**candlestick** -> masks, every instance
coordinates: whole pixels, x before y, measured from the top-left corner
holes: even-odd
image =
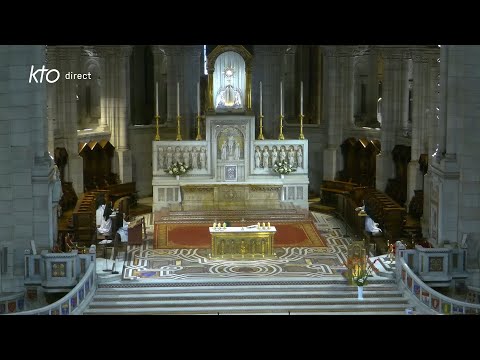
[[[179,82],[177,82],[177,117],[181,116],[180,115],[180,95],[179,86]]]
[[[304,139],[303,128],[303,120],[304,116],[302,113],[300,116],[300,130],[299,139]]]
[[[182,139],[181,135],[180,124],[181,116],[178,115],[177,118],[177,132],[176,141],[181,141]]]
[[[284,116],[282,114],[280,117],[280,131],[279,135],[278,140],[284,140],[283,129],[283,120]]]
[[[156,132],[155,141],[159,141],[160,140],[159,127],[159,121],[160,117],[157,113],[157,115],[155,115],[156,123]]]
[[[263,129],[263,117],[265,116],[261,115],[259,117],[259,131],[258,140],[264,140]]]
[[[198,81],[197,84],[197,116],[200,117],[200,85]]]
[[[301,81],[300,96],[300,113],[303,117],[303,81]]]
[[[280,87],[280,116],[283,117],[283,83],[281,80]]]
[[[158,117],[159,111],[158,90],[158,82],[156,82],[155,96],[156,102],[156,114]]]
[[[264,115],[263,114],[262,109],[262,101],[263,103],[262,99],[263,101],[262,96],[262,83],[260,80],[260,116]]]
[[[201,128],[200,124],[201,115],[197,115],[197,131],[196,140],[202,140],[200,126]]]

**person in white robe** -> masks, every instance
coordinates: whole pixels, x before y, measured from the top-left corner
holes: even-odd
[[[120,227],[117,231],[117,233],[120,235],[121,243],[128,242],[128,230],[129,222],[125,221],[125,219],[123,219],[123,222],[122,227]]]
[[[105,207],[100,226],[97,230],[99,234],[104,235],[106,236],[111,235],[112,221],[113,220],[109,217],[112,213],[112,209],[110,205],[106,206]]]

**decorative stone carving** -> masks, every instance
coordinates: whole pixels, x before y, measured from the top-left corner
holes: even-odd
[[[261,160],[260,148],[257,146],[255,149],[254,160],[255,164],[255,168],[260,168],[260,158]]]
[[[206,169],[206,149],[205,147],[201,147],[199,156],[200,158],[200,168],[202,169]]]
[[[280,161],[285,161],[286,159],[287,153],[286,155],[286,150],[284,145],[282,145],[280,149],[279,157]]]
[[[297,166],[303,168],[303,150],[301,145],[300,144],[297,148]]]
[[[268,146],[264,146],[263,152],[262,155],[262,167],[264,168],[268,168],[269,166],[269,155]]]
[[[277,163],[278,154],[277,147],[275,145],[272,147],[271,160],[272,167],[274,163],[275,164],[276,161]]]
[[[288,156],[288,163],[293,167],[295,167],[295,154],[293,145],[289,147]]]
[[[192,157],[192,164],[191,162],[192,169],[197,169],[198,167],[198,154],[197,147],[193,147],[191,155]]]
[[[217,158],[223,160],[239,160],[243,159],[244,149],[244,136],[241,130],[236,127],[229,126],[223,128],[218,132],[217,139],[218,149]]]

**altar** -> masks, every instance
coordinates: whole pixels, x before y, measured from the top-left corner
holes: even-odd
[[[211,251],[211,257],[221,259],[249,259],[274,257],[273,247],[274,235],[277,229],[273,226],[255,228],[245,227],[214,227],[209,227],[212,240]]]
[[[178,204],[213,204],[217,207],[228,207],[233,203],[251,205],[259,202],[276,207],[281,203],[288,203],[308,211],[308,141],[301,136],[297,139],[284,139],[283,133],[276,139],[265,139],[261,128],[262,113],[257,117],[253,114],[251,94],[252,82],[251,75],[252,55],[242,46],[227,45],[218,47],[208,56],[208,99],[205,111],[205,134],[200,134],[200,96],[198,92],[197,137],[193,140],[183,140],[179,125],[182,120],[179,112],[178,85],[177,86],[177,139],[168,141],[157,140],[152,142],[153,194],[153,210],[157,211]],[[174,162],[182,162],[191,169],[179,179],[165,171]],[[284,177],[273,171],[275,163],[283,161],[295,170]],[[256,126],[257,120],[260,127],[256,138]],[[280,110],[283,119],[283,105]]]

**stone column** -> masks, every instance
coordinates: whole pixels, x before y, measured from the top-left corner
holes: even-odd
[[[439,50],[431,54],[428,58],[427,69],[428,77],[428,82],[425,87],[427,91],[427,97],[426,102],[428,107],[425,113],[426,119],[425,129],[426,143],[426,147],[425,151],[428,155],[428,161],[429,165],[428,170],[423,179],[424,187],[424,199],[423,206],[422,229],[423,236],[432,239],[430,219],[431,209],[431,195],[430,191],[433,186],[432,181],[432,172],[431,170],[432,162],[437,160],[431,156],[435,153],[436,143],[436,129],[438,128],[439,120],[439,112],[436,110],[439,109],[439,76],[440,69],[438,60],[440,51]]]
[[[53,222],[50,210],[52,206],[49,190],[53,165],[48,153],[47,86],[54,86],[47,83],[28,83],[31,66],[38,69],[46,64],[46,47],[42,45],[6,45],[0,47],[0,124],[0,197],[0,247],[7,263],[1,263],[7,268],[0,274],[0,290],[5,293],[23,291],[24,269],[24,251],[31,248],[32,239],[39,251],[50,247],[52,236],[51,226]]]
[[[117,57],[115,99],[116,103],[115,105],[116,113],[114,119],[116,137],[115,142],[116,146],[115,157],[116,163],[118,160],[118,173],[121,183],[132,182],[132,158],[128,143],[128,125],[130,121],[130,57],[132,50],[132,46],[122,46],[116,53]]]
[[[281,65],[286,46],[277,45],[273,46],[260,45],[255,47],[254,67],[253,72],[262,72],[264,77],[262,81],[263,89],[263,113],[264,117],[263,122],[263,132],[266,139],[278,139],[279,134],[280,112],[280,81],[282,80]],[[258,126],[256,132],[258,131]],[[285,135],[285,127],[284,132]]]
[[[344,47],[332,47],[323,47],[325,58],[324,72],[325,76],[325,95],[328,99],[326,112],[326,116],[328,136],[328,144],[323,153],[323,178],[326,180],[333,180],[342,168],[343,161],[340,146],[343,140],[344,135],[343,130],[352,121],[353,115],[352,109],[353,99],[353,64],[352,49]]]
[[[378,91],[378,83],[377,76],[378,72],[377,65],[377,53],[375,49],[369,48],[370,52],[368,55],[368,73],[367,96],[367,118],[369,122],[375,123],[377,119],[377,115]]]
[[[283,82],[285,98],[284,102],[285,110],[287,114],[286,120],[290,123],[298,122],[299,107],[296,106],[296,102],[300,98],[295,95],[297,93],[295,89],[299,89],[299,84],[304,76],[301,70],[297,72],[296,55],[298,47],[293,45],[289,45],[286,50],[283,56],[282,66]],[[306,86],[304,83],[304,91]]]
[[[167,118],[166,122],[169,127],[176,128],[177,120],[176,122],[177,114],[177,82],[179,82],[181,89],[182,87],[183,79],[181,70],[183,66],[183,55],[181,46],[164,46],[164,50],[167,57]],[[180,92],[180,111],[182,118],[185,114],[182,114],[182,88]],[[186,134],[182,134],[182,136]]]
[[[65,180],[71,182],[77,195],[83,193],[83,159],[78,154],[78,139],[77,135],[78,123],[77,100],[77,80],[67,80],[61,76],[55,85],[57,89],[57,113],[59,136],[55,145],[66,149],[68,154],[68,162],[65,169]],[[62,75],[69,72],[79,73],[80,47],[57,46],[55,55],[58,69]]]
[[[193,45],[191,46],[183,46],[183,58],[181,72],[183,81],[180,81],[180,109],[182,118],[181,121],[182,139],[186,140],[191,139],[195,139],[197,108],[197,84],[200,80],[201,70],[200,58],[203,51],[203,45]]]
[[[48,130],[48,150],[53,157],[54,153],[55,145],[54,141],[55,137],[55,133],[58,133],[57,124],[57,86],[47,86],[47,108]],[[46,65],[48,69],[57,69],[57,60],[56,58],[55,47],[48,47],[46,58]]]
[[[106,73],[105,60],[102,56],[98,60],[100,67],[100,79],[98,80],[100,88],[100,109],[101,113],[100,124],[97,129],[100,131],[109,131],[107,112],[107,98],[106,87],[107,83],[106,78]]]
[[[402,69],[402,65],[403,53],[401,49],[387,49],[383,49],[384,63],[384,75],[382,101],[383,112],[381,142],[381,153],[377,156],[376,169],[376,188],[384,192],[388,181],[388,179],[394,177],[394,165],[391,153],[395,144],[396,131],[401,124],[402,108],[402,94],[403,76],[405,73]]]
[[[317,81],[314,85],[314,93],[312,99],[314,99],[313,107],[312,107],[314,115],[314,123],[320,124],[322,120],[322,113],[323,109],[322,105],[323,97],[323,54],[322,50],[320,46],[315,46],[315,62],[314,66],[316,73],[316,77]]]
[[[477,158],[478,152],[478,134],[480,130],[477,119],[480,114],[479,101],[476,95],[480,88],[480,80],[478,70],[480,63],[480,46],[471,46],[453,45],[451,46],[442,46],[440,50],[440,64],[439,131],[435,140],[439,144],[439,151],[433,159],[430,168],[432,172],[432,195],[430,201],[430,225],[432,241],[439,244],[461,242],[463,235],[467,237],[468,254],[467,265],[474,268],[480,267],[480,230],[480,216],[478,210],[480,206],[480,183],[478,174],[480,174],[480,164]],[[434,196],[436,189],[438,196]]]
[[[423,189],[423,175],[420,170],[418,160],[423,151],[423,130],[426,120],[426,111],[428,106],[427,97],[427,89],[429,84],[428,63],[428,57],[424,55],[423,50],[418,50],[412,54],[413,66],[413,99],[411,147],[411,160],[408,165],[407,196],[407,205],[414,195],[414,190],[418,190]]]

